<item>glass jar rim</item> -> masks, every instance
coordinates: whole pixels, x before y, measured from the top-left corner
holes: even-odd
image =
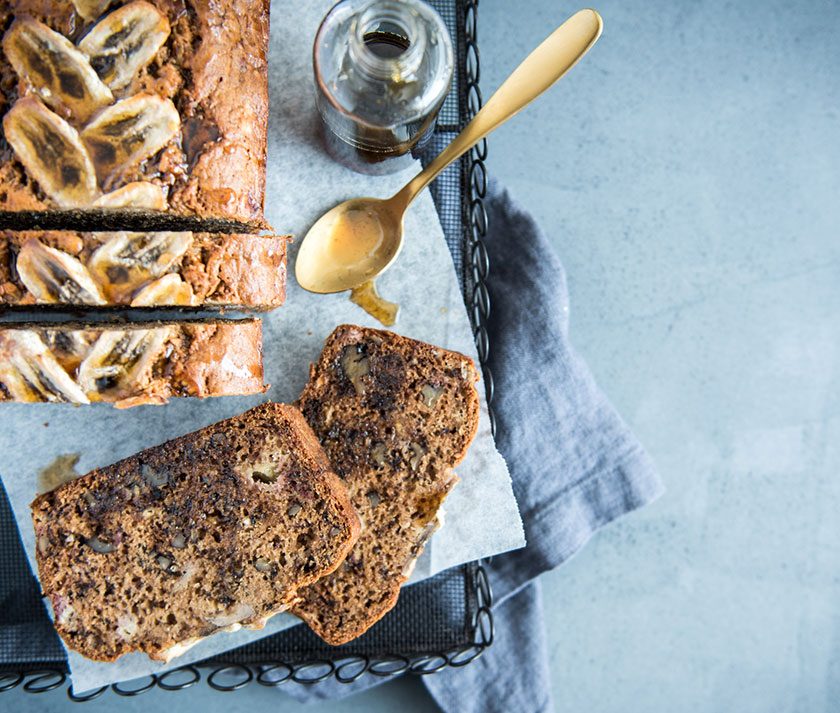
[[[363,7],[354,21],[351,33],[351,48],[361,68],[373,77],[382,79],[415,71],[421,63],[426,44],[426,36],[420,31],[416,16],[417,10],[410,5],[392,0],[372,0]],[[374,52],[367,43],[367,36],[383,24],[388,24],[398,30],[395,34],[406,39],[408,44],[404,51],[393,57],[383,57]]]
[[[339,114],[374,128],[387,128],[401,125],[422,118],[430,107],[437,106],[446,96],[449,91],[454,70],[454,52],[450,34],[440,14],[425,2],[392,2],[402,8],[411,7],[427,43],[420,55],[420,63],[417,71],[421,71],[430,46],[445,54],[446,81],[435,82],[435,89],[427,94],[425,104],[391,122],[384,122],[363,112],[357,107],[344,103],[337,92],[338,84],[333,73],[341,45],[344,52],[349,54],[355,29],[352,23],[359,19],[361,11],[373,4],[379,4],[384,0],[379,0],[375,3],[356,0],[339,0],[328,12],[319,26],[312,46],[312,56],[316,87],[319,98]],[[361,76],[377,82],[382,80],[360,71]],[[342,28],[339,38],[335,36],[337,26]],[[387,74],[386,80],[393,78],[394,74]],[[354,67],[359,66],[354,57]],[[319,113],[324,114],[319,105]]]

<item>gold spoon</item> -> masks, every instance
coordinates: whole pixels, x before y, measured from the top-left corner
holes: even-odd
[[[457,137],[422,171],[390,199],[356,198],[343,202],[326,213],[310,228],[300,247],[295,268],[297,281],[304,288],[315,293],[334,293],[354,288],[375,278],[394,262],[403,244],[403,216],[411,202],[441,171],[549,88],[580,60],[598,39],[602,30],[602,19],[595,10],[585,9],[576,13],[559,27],[522,62]]]

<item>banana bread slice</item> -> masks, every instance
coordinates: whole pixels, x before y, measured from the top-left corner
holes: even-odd
[[[336,572],[300,592],[302,600],[292,608],[322,639],[335,646],[361,635],[396,604],[401,584],[406,581],[428,538],[440,524],[441,504],[457,480],[452,468],[463,459],[477,429],[479,418],[478,375],[471,358],[384,331],[344,325],[331,334],[300,398],[299,407],[317,435],[337,474],[343,479],[364,526],[359,541]]]
[[[312,431],[295,407],[267,402],[243,414],[163,444],[91,473],[37,498],[32,505],[40,583],[54,610],[56,629],[69,647],[94,660],[111,661],[130,651],[146,652],[152,659],[169,660],[200,639],[220,630],[263,627],[269,617],[291,606],[297,589],[334,570],[357,539],[360,525],[343,485],[333,472]]]
[[[222,306],[265,311],[281,306],[285,300],[287,236],[177,232],[141,233],[132,232],[0,231],[0,306],[41,306],[64,307],[71,305],[152,307],[167,306]]]
[[[111,402],[120,409],[145,404],[164,404],[172,396],[209,397],[263,393],[262,326],[260,319],[214,320],[138,322],[116,326],[112,325],[71,323],[5,323],[0,326],[0,401],[71,403]]]

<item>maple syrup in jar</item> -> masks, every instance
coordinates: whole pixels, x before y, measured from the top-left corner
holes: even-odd
[[[451,40],[441,17],[427,4],[410,0],[341,0],[325,17],[316,36],[313,52],[317,107],[322,120],[322,134],[327,151],[339,162],[359,172],[370,174],[392,173],[407,167],[432,135],[439,110],[449,90],[454,64]]]

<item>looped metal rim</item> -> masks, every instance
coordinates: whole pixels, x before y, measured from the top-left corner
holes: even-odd
[[[487,573],[484,567],[478,567],[475,573],[474,581],[481,606],[492,607],[493,599],[492,590]]]
[[[477,16],[478,0],[473,1],[475,2],[467,2],[466,4],[464,16],[464,27],[466,36],[474,40],[477,39]]]
[[[376,662],[370,665],[368,669],[371,674],[380,677],[386,677],[397,676],[405,672],[409,669],[411,662],[407,657],[400,655],[395,655],[388,657],[382,657]]]
[[[408,672],[419,675],[428,675],[436,673],[449,665],[449,656],[441,654],[434,654],[421,657],[412,662]]]
[[[495,628],[493,619],[489,607],[481,607],[476,613],[474,621],[478,634],[477,638],[481,646],[486,647],[491,646],[494,640]]]
[[[74,702],[81,703],[97,699],[105,693],[110,687],[106,685],[83,694],[77,694],[74,692],[72,684],[67,689],[67,695],[68,699]]]
[[[485,197],[488,185],[488,174],[484,163],[476,161],[472,163],[470,170],[470,176],[471,180],[470,184],[475,195],[481,198]]]
[[[488,154],[488,146],[487,139],[483,138],[471,149],[471,153],[474,159],[478,161],[486,161]]]
[[[0,692],[2,692],[16,688],[23,681],[25,674],[22,672],[13,672],[0,672]],[[10,679],[4,683],[4,679]]]
[[[476,282],[476,287],[483,287],[486,291],[486,280],[489,274],[489,256],[484,242],[481,238],[481,234],[476,233],[476,239],[471,248],[470,255],[473,262],[472,269],[472,274],[473,278]],[[485,213],[483,219],[486,225],[487,218]],[[486,308],[489,314],[490,307],[488,303]]]
[[[249,667],[242,664],[228,664],[212,671],[207,678],[207,684],[213,689],[224,692],[231,692],[237,690],[246,686],[253,681],[254,677],[253,670]],[[241,679],[229,684],[221,683],[216,679],[226,675],[242,673]]]
[[[31,672],[27,675],[32,677],[23,686],[23,690],[30,693],[44,693],[55,689],[61,686],[67,680],[67,676],[65,672],[54,669],[43,669]]]
[[[478,85],[471,85],[469,88],[467,97],[468,105],[473,115],[477,114],[483,104],[481,91]]]
[[[171,691],[183,690],[197,684],[201,679],[201,674],[196,666],[189,665],[165,673],[159,676],[157,683],[158,687],[164,690]],[[175,678],[182,673],[189,673],[191,677],[181,682],[171,683],[166,679]]]
[[[471,202],[470,207],[470,225],[477,237],[486,235],[487,229],[488,218],[483,200],[479,197],[475,197]]]
[[[461,667],[470,663],[480,656],[483,652],[485,647],[477,644],[472,644],[461,647],[452,652],[449,658],[449,666],[454,667]]]
[[[470,150],[468,164],[462,172],[462,189],[468,209],[464,219],[464,239],[469,265],[465,265],[465,277],[468,313],[471,321],[484,382],[492,432],[495,436],[496,419],[493,411],[494,381],[489,365],[490,343],[487,327],[491,311],[491,302],[487,284],[490,273],[489,257],[482,238],[487,234],[488,218],[484,201],[488,185],[488,177],[485,163],[488,153],[486,137]],[[482,95],[479,84],[480,78],[480,60],[477,38],[477,20],[478,0],[465,0],[464,22],[465,36],[464,40],[466,57],[464,82],[461,88],[461,101],[466,110],[466,121],[471,120],[482,107]]]
[[[262,668],[257,676],[257,683],[263,686],[270,687],[274,687],[279,686],[291,679],[296,670],[289,664],[285,663],[279,663]],[[285,669],[286,673],[283,677],[276,679],[270,677],[270,674],[280,669]]]
[[[111,688],[117,695],[125,697],[131,697],[139,695],[156,686],[158,682],[158,677],[152,674],[147,677],[149,681],[143,685],[136,688],[125,688],[126,683],[116,683],[111,685]]]
[[[335,662],[324,659],[304,663],[299,666],[291,678],[295,683],[307,685],[315,684],[325,680],[334,674],[336,670]],[[326,669],[316,676],[311,676],[303,675],[313,670],[317,671],[320,666]]]
[[[476,79],[476,81],[480,81],[480,52],[477,44],[474,39],[465,44],[465,50],[466,54],[465,59],[465,63],[468,70]]]
[[[341,683],[351,683],[357,680],[367,672],[370,665],[370,659],[368,656],[358,655],[343,661],[336,666],[335,675],[336,679]],[[349,674],[344,674],[347,669],[353,671]],[[355,666],[359,668],[352,668]]]

